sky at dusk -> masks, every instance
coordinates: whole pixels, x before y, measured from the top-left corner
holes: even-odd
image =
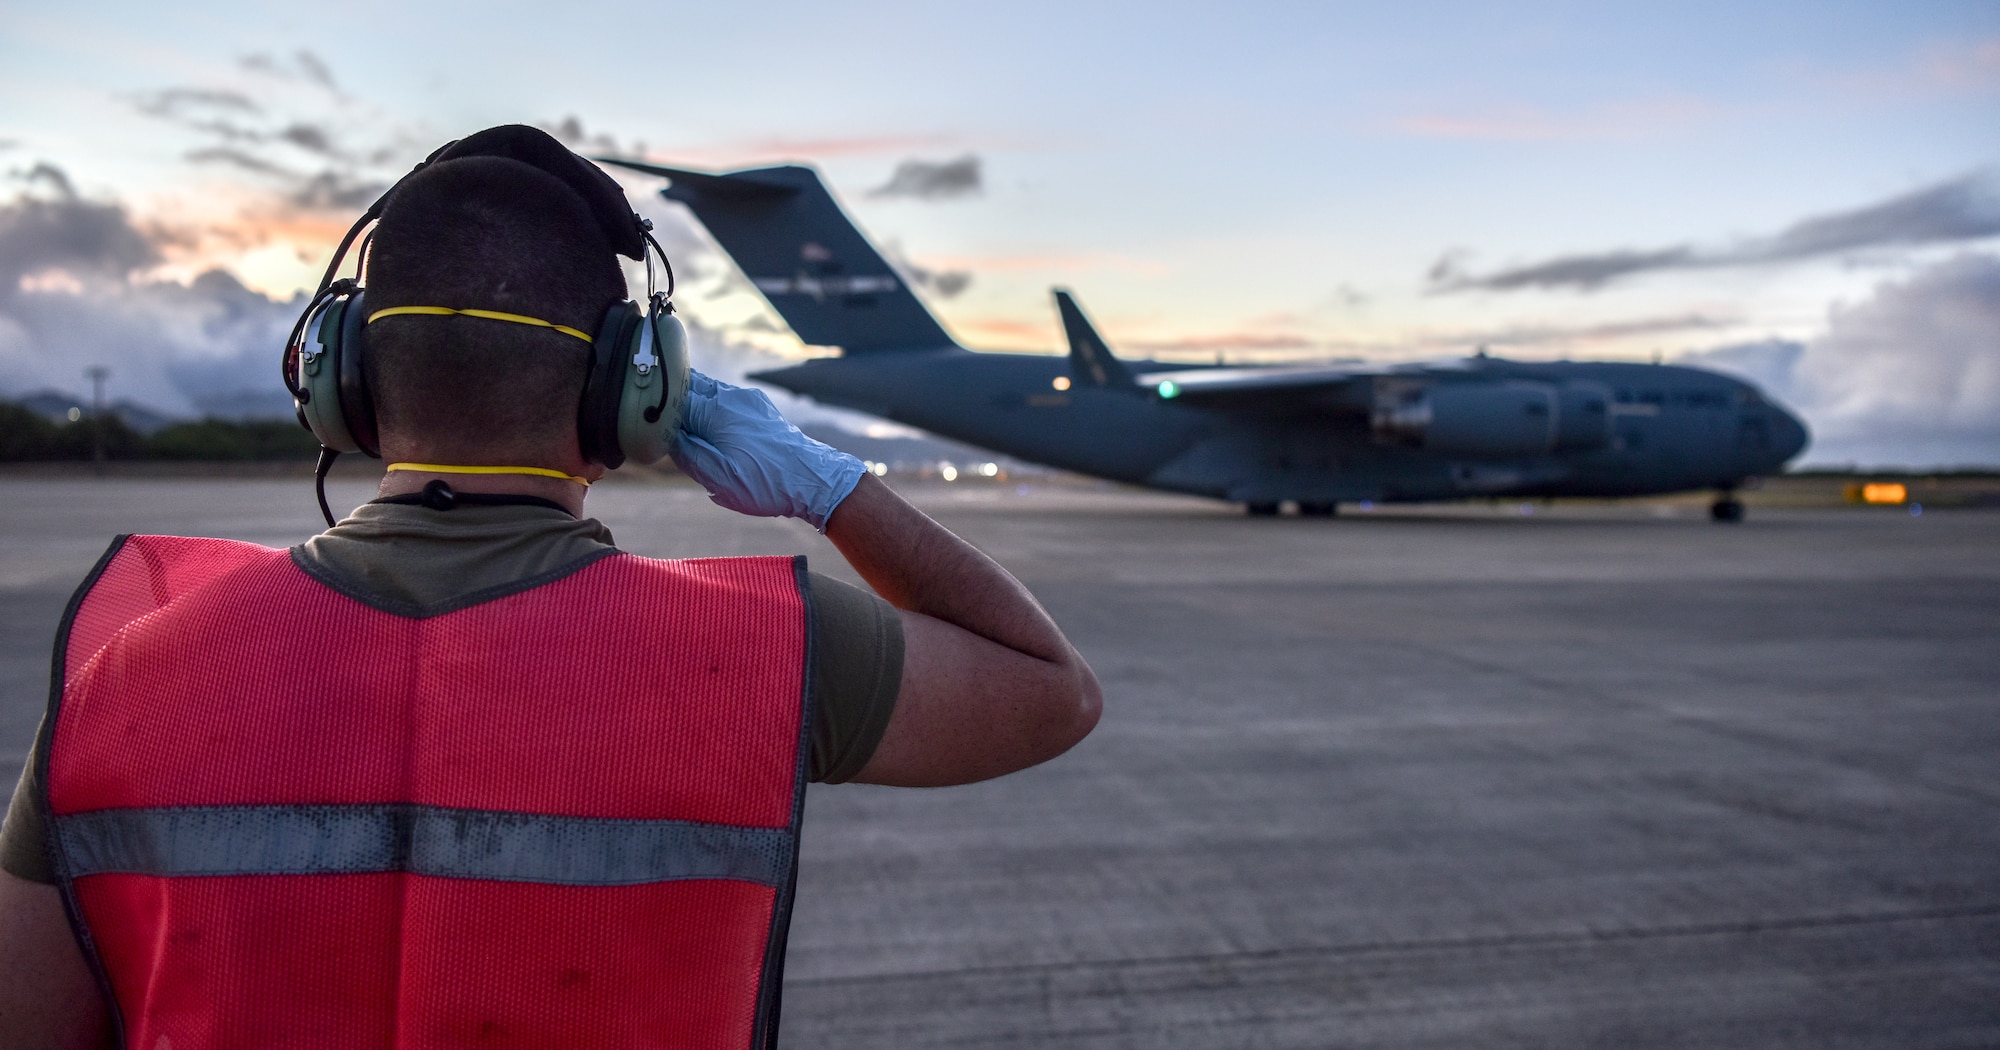
[[[279,11],[266,4],[104,4],[70,8],[0,1],[0,394],[82,387],[85,366],[109,365],[112,394],[180,413],[258,411],[277,395],[275,351],[334,241],[377,192],[441,142],[496,123],[538,123],[579,149],[719,171],[791,160],[816,164],[861,226],[898,260],[948,327],[972,348],[1055,351],[1062,345],[1048,289],[1072,288],[1120,354],[1190,361],[1444,358],[1485,346],[1500,356],[1684,361],[1742,373],[1800,410],[1816,432],[1807,462],[1889,465],[2000,464],[2000,5],[1989,3],[1019,4],[356,4]],[[699,366],[726,375],[805,352],[686,214],[653,196],[658,180],[620,175],[636,205],[659,222],[684,276]]]

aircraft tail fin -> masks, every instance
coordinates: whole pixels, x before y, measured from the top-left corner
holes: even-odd
[[[813,168],[784,166],[719,174],[697,172],[611,158],[598,158],[604,162],[670,179],[661,196],[686,204],[803,342],[863,353],[937,349],[957,345],[902,278],[841,209]]]
[[[1060,288],[1053,291],[1068,344],[1071,372],[1078,379],[1102,387],[1107,386],[1128,387],[1135,384],[1128,369],[1113,354],[1085,315],[1069,291]]]

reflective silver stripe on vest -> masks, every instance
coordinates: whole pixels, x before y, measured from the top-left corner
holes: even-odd
[[[110,873],[170,876],[376,873],[402,871],[441,877],[596,886],[631,885],[682,879],[731,879],[781,887],[791,872],[792,848],[788,830],[680,821],[584,818],[410,805],[252,805],[105,810],[55,817],[54,830],[71,878]]]

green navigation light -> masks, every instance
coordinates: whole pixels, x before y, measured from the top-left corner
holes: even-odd
[[[1177,384],[1171,381],[1162,381],[1157,388],[1158,395],[1163,399],[1171,399],[1175,397],[1180,393],[1180,389]]]

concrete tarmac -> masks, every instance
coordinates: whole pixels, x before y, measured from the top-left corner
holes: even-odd
[[[1069,756],[1013,778],[943,791],[818,786],[811,791],[785,1001],[787,1047],[1966,1047],[2000,1044],[2000,511],[1758,510],[1744,526],[1711,526],[1696,507],[1669,504],[1385,510],[1333,520],[1249,520],[1219,505],[1123,490],[1043,484],[909,487],[913,500],[997,557],[1035,590],[1091,661],[1106,689],[1103,725]],[[289,480],[15,479],[0,483],[0,773],[16,771],[46,697],[47,645],[69,591],[115,531],[171,531],[290,544],[316,527],[308,484]],[[836,554],[804,525],[729,516],[684,485],[612,483],[590,500],[627,549],[650,555],[802,553],[843,574]],[[367,498],[365,485],[340,482],[336,505]]]

